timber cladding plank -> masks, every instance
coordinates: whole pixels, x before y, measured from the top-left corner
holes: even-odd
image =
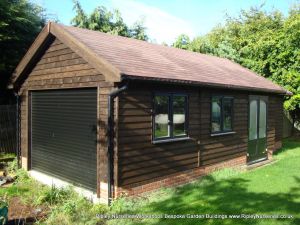
[[[66,66],[81,64],[86,63],[86,61],[81,58],[74,58],[72,59],[71,59],[60,61],[53,62],[45,64],[37,65],[35,68],[36,71],[41,70],[54,68],[61,67],[68,67]]]
[[[228,155],[237,153],[242,152],[246,153],[245,152],[245,149],[247,148],[241,148],[238,144],[237,146],[233,146],[229,149],[231,150],[226,150],[218,152],[204,152],[200,155],[203,157],[205,156],[205,160],[208,161],[206,160],[214,159],[220,157],[224,157]]]
[[[65,49],[68,47],[63,43],[53,43],[52,47],[47,49],[46,53],[55,51],[63,49]]]
[[[190,140],[191,141],[186,141],[175,143],[169,143],[162,145],[155,145],[150,142],[140,142],[142,143],[134,142],[128,143],[119,146],[119,151],[123,153],[124,152],[128,153],[133,150],[139,151],[142,154],[146,151],[150,153],[151,152],[156,150],[157,149],[161,149],[161,151],[166,151],[176,149],[182,149],[186,148],[197,149],[196,144],[194,141]]]
[[[184,161],[189,160],[195,160],[197,156],[197,152],[187,152],[186,154],[182,154],[157,158],[148,157],[142,161],[138,162],[134,160],[135,161],[128,162],[123,166],[122,166],[120,171],[121,173],[129,171],[135,171],[137,174],[141,168],[156,167],[156,169],[163,168],[167,169],[163,165],[171,164],[170,166],[172,167],[185,165],[187,162]]]
[[[53,63],[55,62],[68,60],[80,58],[76,53],[70,52],[71,53],[63,54],[59,54],[61,55],[45,58],[44,56],[37,64],[37,65],[41,65],[46,64]]]
[[[166,167],[166,169],[161,169],[154,171],[149,172],[151,173],[144,173],[143,169],[142,172],[143,173],[136,175],[138,176],[132,176],[125,179],[121,179],[119,182],[119,185],[122,186],[126,187],[128,185],[134,185],[134,184],[138,185],[141,183],[145,183],[150,182],[157,178],[166,176],[172,174],[195,168],[197,166],[197,162],[195,161],[183,166],[177,167],[171,167],[168,165],[164,165],[161,167]]]
[[[130,181],[133,177],[135,180],[139,180],[139,177],[143,177],[143,179],[151,177],[155,174],[157,178],[158,177],[160,176],[159,173],[164,170],[165,171],[164,175],[171,171],[174,172],[174,170],[178,172],[179,171],[183,171],[187,169],[194,167],[194,169],[197,165],[197,160],[194,156],[194,158],[187,159],[183,159],[176,161],[172,161],[170,165],[165,161],[159,160],[161,161],[157,161],[157,165],[153,165],[152,167],[147,167],[139,168],[139,172],[135,169],[128,171],[122,172],[119,174],[123,176],[121,177],[124,177],[124,182]],[[171,165],[175,165],[173,164],[177,163],[177,166],[173,167]]]
[[[215,158],[215,157],[211,159],[207,160],[206,160],[203,162],[202,163],[203,166],[211,165],[214,164],[226,161],[227,160],[238,158],[241,156],[246,156],[246,151],[242,151],[237,153],[232,154],[228,154],[225,156]]]
[[[177,148],[172,147],[168,149],[157,146],[158,147],[151,147],[139,149],[131,149],[127,150],[123,149],[118,152],[118,153],[120,157],[120,162],[124,162],[125,165],[128,162],[137,161],[141,160],[138,158],[153,158],[162,157],[160,156],[166,157],[180,154],[184,154],[190,152],[197,152],[197,146],[192,143],[189,145]]]
[[[66,47],[65,49],[57,50],[58,51],[47,52],[43,55],[43,59],[47,60],[45,59],[58,56],[62,56],[66,54],[70,54],[74,53],[70,48]]]
[[[31,75],[35,75],[52,74],[59,73],[70,72],[84,70],[91,69],[91,68],[86,62],[80,61],[79,63],[75,63],[72,65],[65,66],[61,66],[50,68],[46,68],[38,70],[33,70],[33,73],[32,71]]]

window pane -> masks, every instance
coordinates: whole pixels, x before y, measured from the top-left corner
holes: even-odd
[[[216,132],[221,131],[221,98],[219,97],[213,97],[212,100],[212,132]]]
[[[167,96],[155,96],[154,102],[155,106],[155,129],[154,134],[155,138],[169,137],[169,117],[168,119],[169,111],[169,106],[168,108],[169,102],[169,97]]]
[[[250,105],[250,111],[249,120],[250,118],[249,125],[249,140],[252,140],[257,139],[257,101],[255,100],[251,100]]]
[[[233,100],[230,98],[223,98],[223,131],[231,131],[232,129],[232,116]]]
[[[186,133],[185,127],[186,115],[186,111],[185,107],[186,103],[186,97],[184,96],[174,96],[173,99],[173,135],[176,136],[181,135],[185,135]]]
[[[260,108],[259,125],[259,138],[265,138],[266,136],[266,105],[265,101],[261,100],[260,101]]]

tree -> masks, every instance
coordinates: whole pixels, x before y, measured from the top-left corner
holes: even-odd
[[[100,6],[96,7],[90,15],[87,15],[82,8],[78,0],[73,0],[74,4],[73,9],[76,13],[75,17],[71,20],[71,24],[76,27],[78,27],[102,32],[128,37],[140,40],[148,40],[148,37],[146,33],[146,29],[143,24],[143,20],[139,21],[136,21],[132,27],[129,27],[124,21],[119,10],[115,10],[111,11],[107,10],[104,6]]]
[[[237,18],[226,16],[226,23],[222,26],[219,25],[206,35],[195,38],[185,45],[181,45],[183,36],[179,36],[173,46],[176,47],[202,53],[215,55],[221,57],[227,58],[236,62],[277,83],[293,93],[293,97],[286,97],[284,104],[284,108],[289,111],[295,121],[300,119],[300,4],[297,4],[291,8],[288,16],[284,17],[282,13],[276,10],[269,12],[263,10],[263,5],[259,7],[253,7],[248,10],[242,10]],[[189,40],[188,36],[183,38]]]
[[[180,34],[182,35],[179,35],[175,42],[174,42],[172,46],[176,48],[179,48],[187,50],[190,44],[190,40],[189,36],[185,34]]]
[[[45,20],[46,20],[43,8],[37,5],[26,0],[1,0],[0,3],[0,69],[1,78],[0,87],[0,92],[4,93],[12,73],[15,68],[20,60],[26,52],[29,47],[37,35],[45,24]]]
[[[131,37],[139,40],[147,40],[149,39],[146,33],[146,27],[144,25],[144,19],[142,19],[140,20],[135,22],[132,27],[131,26],[129,33],[132,35],[128,35]]]

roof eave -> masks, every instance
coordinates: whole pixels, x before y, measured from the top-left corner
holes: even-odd
[[[203,86],[215,88],[220,88],[231,89],[247,91],[254,91],[259,92],[272,93],[282,95],[290,95],[291,92],[287,91],[283,89],[282,90],[268,89],[261,88],[249,87],[233,85],[221,84],[205,82],[191,81],[187,80],[169,79],[164,78],[146,77],[138,76],[134,75],[130,75],[122,73],[121,75],[122,79],[126,79],[140,81],[145,81],[164,82],[174,84],[183,84],[197,86]]]
[[[288,96],[293,96],[293,93],[287,90],[285,90],[285,95]]]

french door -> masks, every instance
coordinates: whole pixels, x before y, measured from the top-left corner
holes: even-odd
[[[267,126],[268,96],[249,96],[249,123],[248,127],[249,131],[248,138],[248,150],[247,159],[248,163],[252,163],[267,159]]]

